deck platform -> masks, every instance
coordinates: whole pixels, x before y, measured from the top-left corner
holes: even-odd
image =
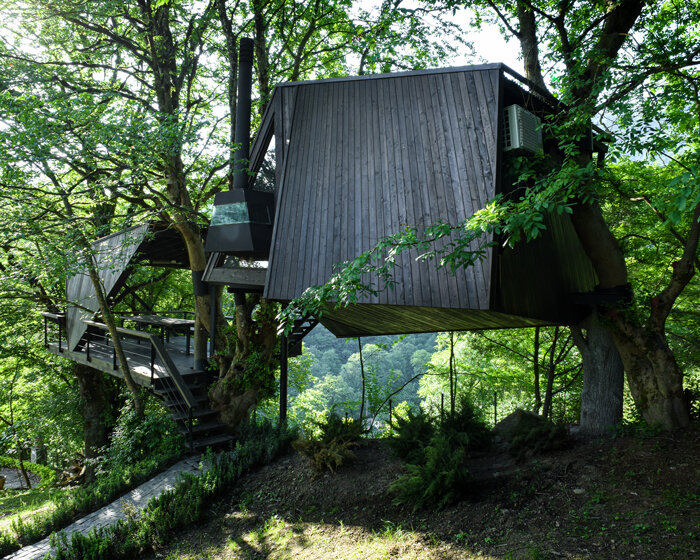
[[[49,342],[47,349],[51,352],[117,377],[123,377],[114,356],[113,345],[102,339],[90,341],[88,354],[86,344],[73,351],[68,351],[64,342],[59,352],[59,342]],[[151,368],[152,359],[151,346],[144,342],[124,338],[122,341],[130,371],[136,383],[147,387],[151,386],[152,380],[167,377],[164,365],[156,355]],[[199,372],[194,369],[192,354],[187,352],[187,345],[189,337],[182,335],[172,335],[163,342],[165,349],[182,376]]]

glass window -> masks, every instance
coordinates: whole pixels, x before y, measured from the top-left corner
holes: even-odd
[[[271,219],[269,211],[266,205],[257,203],[247,203],[243,201],[219,205],[215,205],[211,222],[210,227],[226,225],[249,223],[264,224],[271,225]]]

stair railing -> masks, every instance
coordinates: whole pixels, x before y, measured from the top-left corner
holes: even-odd
[[[159,336],[155,334],[121,327],[117,327],[117,331],[121,337],[147,341],[150,346],[150,359],[151,385],[154,381],[156,357],[162,365],[165,376],[159,378],[178,393],[184,406],[173,406],[187,416],[188,442],[191,451],[193,447],[193,411],[197,406],[197,401],[166,350]],[[92,321],[84,321],[88,326],[104,332],[105,340],[108,340],[108,327],[103,323]],[[112,351],[113,367],[117,368],[116,353]]]

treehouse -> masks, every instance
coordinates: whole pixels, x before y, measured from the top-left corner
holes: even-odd
[[[275,88],[250,151],[248,147],[252,42],[241,41],[236,166],[234,189],[217,194],[205,246],[210,258],[201,278],[213,299],[218,295],[213,286],[226,286],[232,292],[256,292],[269,299],[285,303],[301,295],[309,287],[326,283],[339,264],[372,249],[377,242],[410,226],[420,230],[439,222],[459,224],[487,205],[496,195],[517,196],[520,185],[513,184],[511,168],[515,157],[531,157],[552,142],[540,130],[541,119],[557,110],[556,103],[502,64],[497,64],[280,84]],[[300,352],[301,340],[319,320],[339,337],[419,332],[505,328],[577,323],[587,312],[597,280],[567,214],[551,213],[539,238],[510,248],[501,238],[489,237],[473,242],[486,248],[478,261],[453,273],[431,261],[418,260],[415,250],[398,254],[393,271],[395,287],[360,297],[358,303],[299,321],[281,346],[281,417],[286,413],[286,357]],[[194,365],[190,353],[191,318],[158,316],[149,309],[147,315],[122,318],[140,328],[118,328],[134,379],[161,397],[189,436],[192,449],[228,440],[207,404],[206,360]],[[49,350],[113,375],[120,375],[114,345],[99,319],[93,280],[85,270],[67,280],[67,314],[46,314],[45,337]],[[146,223],[93,242],[95,270],[111,302],[120,300],[136,264],[187,267],[185,247],[174,231]],[[49,323],[57,325],[58,339],[49,339]],[[365,281],[378,284],[369,274]]]
[[[274,183],[275,209],[256,213],[265,219],[274,214],[273,224],[268,226],[269,250],[252,249],[250,237],[217,236],[210,246],[215,251],[204,278],[240,290],[258,289],[267,298],[285,303],[301,295],[310,286],[325,284],[334,272],[334,266],[368,251],[381,239],[411,226],[421,229],[440,221],[458,225],[481,209],[498,194],[514,191],[507,168],[514,155],[531,156],[546,145],[539,127],[541,118],[557,110],[554,101],[537,92],[528,82],[501,64],[486,65],[280,84],[275,88],[250,155],[250,172],[245,187],[254,191],[257,171],[265,166]],[[416,251],[398,255],[394,271],[395,287],[363,298],[347,308],[327,311],[319,320],[332,332],[341,337],[400,333],[501,328],[577,322],[587,311],[576,304],[575,295],[592,291],[597,279],[567,215],[552,214],[538,239],[509,248],[499,239],[483,239],[490,245],[480,261],[453,274],[430,261],[418,261]],[[241,260],[251,255],[269,262],[266,273],[241,265]]]

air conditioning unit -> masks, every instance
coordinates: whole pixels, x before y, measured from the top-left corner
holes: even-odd
[[[520,149],[526,150],[535,153],[542,149],[543,145],[540,118],[529,112],[522,107],[514,104],[504,108],[504,151]]]

